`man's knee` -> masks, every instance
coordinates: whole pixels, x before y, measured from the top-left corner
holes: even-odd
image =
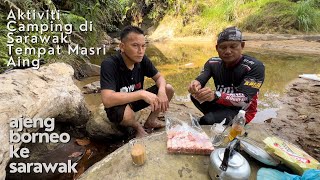
[[[167,96],[171,99],[173,97],[174,93],[174,89],[172,85],[170,84],[166,84],[166,92]]]
[[[208,112],[210,113],[203,114],[205,115],[201,117],[199,123],[201,125],[211,125],[217,123],[221,123],[223,120],[223,118],[218,116],[213,112]],[[224,123],[227,124],[227,122]]]

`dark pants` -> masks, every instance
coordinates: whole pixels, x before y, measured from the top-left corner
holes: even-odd
[[[193,97],[191,96],[192,103],[205,115],[201,117],[199,123],[201,125],[211,125],[215,123],[220,123],[222,122],[224,118],[226,118],[225,125],[229,123],[238,113],[241,108],[239,107],[228,107],[224,106],[211,102],[205,102],[201,104]]]
[[[105,108],[105,110],[107,114],[107,116],[111,122],[119,124],[123,119],[125,109],[128,104],[134,112],[136,112],[149,106],[149,104],[143,100],[137,100],[139,101],[130,102],[132,103],[122,105],[114,106],[109,108]],[[152,93],[157,94],[158,92],[158,87],[155,85],[145,90]]]

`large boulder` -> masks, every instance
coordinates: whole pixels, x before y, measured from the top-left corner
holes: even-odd
[[[89,117],[89,112],[84,104],[84,98],[79,88],[74,84],[73,79],[74,71],[72,67],[64,63],[57,63],[44,66],[37,70],[32,69],[18,70],[13,70],[0,75],[0,120],[0,144],[0,179],[5,179],[5,169],[9,159],[9,128],[8,124],[11,118],[18,118],[22,117],[29,118],[55,118],[56,121],[68,122],[78,126],[84,125]],[[36,129],[27,129],[28,132],[35,132],[39,129],[35,128]],[[15,144],[16,148],[20,146],[20,144]]]

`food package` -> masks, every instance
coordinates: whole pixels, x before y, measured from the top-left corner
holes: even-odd
[[[289,167],[296,173],[300,175],[302,175],[304,171],[308,170],[309,169],[319,169],[320,165],[318,161],[309,155],[301,149],[290,143],[284,140],[280,139],[276,137],[268,137],[262,141],[266,144],[266,148],[265,149],[270,153],[272,153],[278,157]]]
[[[167,143],[167,149],[169,153],[175,153],[198,154],[210,154],[214,149],[214,148],[209,138],[205,132],[204,132],[196,119],[190,115],[192,123],[192,125],[190,125],[176,118],[166,116],[166,121]]]

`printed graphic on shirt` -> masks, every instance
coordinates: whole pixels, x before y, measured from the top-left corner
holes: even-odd
[[[217,91],[218,91],[226,93],[234,93],[235,92],[235,88],[233,86],[231,87],[224,87],[224,85],[217,85]]]
[[[243,62],[253,65],[256,63],[252,61],[247,59],[244,59]]]
[[[138,82],[140,83],[129,85],[130,86],[125,86],[121,88],[120,87],[120,92],[132,92],[136,89],[140,89],[141,87],[141,82]]]
[[[141,82],[140,82],[136,84],[135,85],[135,89],[141,89]]]
[[[261,81],[257,81],[253,79],[245,79],[244,85],[249,86],[253,88],[259,89],[261,87],[262,83]]]
[[[225,99],[230,101],[237,102],[246,102],[248,98],[242,93],[235,93],[233,94],[226,94],[226,98]]]

